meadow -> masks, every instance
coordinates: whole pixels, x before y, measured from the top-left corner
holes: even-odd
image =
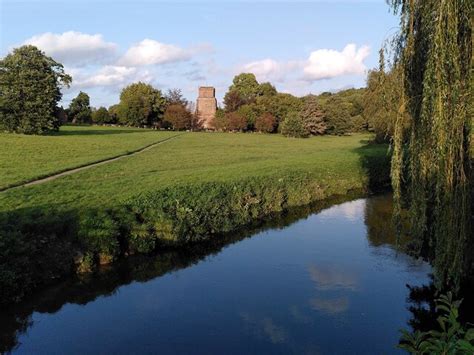
[[[37,163],[30,165],[26,161],[16,164],[14,155],[2,160],[3,171],[15,171],[15,176],[9,177],[9,183],[14,185],[45,174],[52,175],[67,168],[96,161],[108,157],[145,147],[158,141],[166,141],[134,155],[31,186],[18,186],[0,192],[0,279],[0,289],[9,290],[1,295],[0,303],[17,301],[36,288],[68,274],[90,272],[125,255],[155,252],[221,236],[240,227],[294,207],[306,205],[333,196],[356,191],[363,193],[388,185],[390,160],[386,145],[372,144],[370,134],[355,134],[347,136],[322,136],[305,139],[287,138],[280,135],[229,133],[139,131],[113,128],[79,127],[81,134],[71,134],[75,128],[65,127],[53,136],[22,136],[15,149],[15,155],[34,154],[46,161],[53,161],[47,168],[37,169]],[[30,141],[39,148],[31,152]],[[20,136],[12,135],[5,139],[14,139]],[[107,149],[100,149],[102,143]]]
[[[19,184],[62,171],[116,156],[129,153],[138,149],[166,138],[172,136],[174,132],[159,132],[152,130],[133,128],[91,126],[63,126],[59,132],[53,132],[47,135],[31,135],[0,133],[0,143],[2,147],[0,151],[0,189]]]

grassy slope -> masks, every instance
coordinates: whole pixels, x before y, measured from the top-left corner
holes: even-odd
[[[64,126],[58,133],[42,136],[33,136],[17,134],[0,134],[0,143],[2,147],[0,151],[0,189],[12,185],[49,175],[56,172],[130,152],[158,141],[176,133],[172,132],[159,132],[151,130],[128,128],[115,128],[95,126],[91,127],[71,126]]]
[[[0,210],[5,211],[25,207],[51,206],[70,207],[107,207],[142,192],[156,190],[170,186],[211,181],[237,181],[247,177],[260,176],[284,177],[291,173],[300,172],[309,174],[322,184],[330,186],[332,191],[344,193],[347,189],[364,187],[367,177],[364,165],[367,156],[385,157],[385,146],[372,146],[362,148],[369,135],[356,135],[345,137],[318,137],[307,139],[290,139],[275,135],[214,133],[186,133],[181,136],[164,144],[151,149],[139,155],[94,168],[39,185],[14,189],[0,194]],[[109,129],[109,134],[100,134],[96,144],[105,144],[109,149],[98,149],[94,151],[122,151],[139,142],[156,140],[156,132],[143,131],[141,138],[139,133],[113,134],[116,129]],[[35,176],[37,164],[28,165],[24,162],[16,168],[16,176]],[[75,136],[64,136],[65,145],[68,139],[74,140],[74,144],[84,147],[91,144],[92,137],[86,135],[79,138]],[[63,154],[60,149],[50,153],[49,159],[55,161]],[[78,164],[68,153],[65,157],[63,164]],[[37,137],[22,137],[36,144]],[[82,159],[96,160],[98,156],[93,157],[86,154]],[[49,169],[59,166],[57,161]]]

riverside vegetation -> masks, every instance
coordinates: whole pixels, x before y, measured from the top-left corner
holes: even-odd
[[[278,135],[207,133],[184,133],[174,139],[135,156],[92,168],[34,186],[12,188],[0,193],[0,279],[3,303],[19,300],[31,290],[74,272],[88,272],[128,254],[147,253],[215,237],[273,213],[292,207],[304,205],[335,195],[345,194],[351,190],[368,191],[371,187],[389,184],[389,156],[385,145],[367,144],[370,135],[359,134],[343,137],[318,137],[302,140],[285,138]],[[54,136],[16,136],[6,139],[23,138],[26,145],[29,139],[39,142],[37,155],[56,154],[52,148],[57,140],[68,138],[87,141],[97,134],[99,143],[115,141],[110,136],[137,136],[137,132],[111,128],[101,130],[94,127],[65,127]],[[152,132],[156,137],[151,139],[149,131],[144,130],[142,134],[153,142],[167,137],[167,132]],[[3,163],[13,169],[16,160],[12,158]],[[18,180],[9,182],[14,184],[24,178],[18,173]],[[64,170],[64,166],[58,165],[55,169]],[[66,149],[64,162],[68,162]],[[84,150],[82,158],[88,155]]]

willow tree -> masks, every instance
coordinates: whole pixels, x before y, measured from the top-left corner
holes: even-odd
[[[417,243],[418,251],[430,257],[433,261],[436,276],[441,284],[455,288],[459,286],[460,272],[465,266],[465,248],[470,236],[471,211],[470,200],[470,164],[471,87],[470,76],[472,51],[471,36],[471,0],[389,0],[390,5],[400,16],[400,32],[395,45],[395,62],[401,66],[404,90],[394,131],[394,149],[392,161],[392,180],[396,205],[396,213],[400,211],[401,202],[406,201],[409,206],[411,221],[411,235]],[[411,120],[408,131],[404,130],[403,118],[407,112]]]

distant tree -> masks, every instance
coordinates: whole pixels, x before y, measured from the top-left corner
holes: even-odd
[[[255,75],[251,73],[242,73],[235,76],[233,80],[233,84],[229,87],[229,91],[234,91],[240,94],[245,103],[250,103],[254,102],[256,98],[259,94],[260,85],[256,79]]]
[[[92,122],[99,124],[111,123],[110,122],[111,118],[110,117],[108,110],[104,107],[99,107],[98,109],[92,112]]]
[[[281,125],[281,134],[288,137],[304,138],[309,136],[310,133],[305,126],[302,117],[296,112],[290,112],[283,121]]]
[[[58,130],[62,120],[58,117],[58,102],[62,99],[61,87],[68,87],[72,80],[71,76],[65,73],[62,65],[46,55],[36,47],[30,45],[26,45],[15,49],[9,54],[0,60],[0,130],[12,132],[31,134],[40,134],[49,130]]]
[[[179,104],[174,104],[168,106],[164,114],[164,121],[169,122],[174,130],[186,130],[192,128],[192,115],[183,105]]]
[[[266,112],[259,116],[256,120],[255,125],[255,129],[259,132],[270,133],[274,132],[277,124],[276,118],[270,113]]]
[[[184,107],[187,107],[189,103],[184,97],[181,90],[176,88],[174,89],[169,89],[165,95],[165,97],[167,105],[180,105]]]
[[[55,113],[55,117],[59,120],[60,124],[63,124],[68,122],[68,118],[67,111],[61,106],[60,106],[56,108]]]
[[[258,90],[258,96],[273,96],[277,94],[277,90],[276,89],[271,83],[267,82],[260,84]]]
[[[233,112],[237,111],[240,107],[246,104],[246,102],[239,92],[233,90],[229,90],[225,95],[223,100],[226,113],[227,112]]]
[[[261,96],[257,98],[256,103],[259,112],[269,112],[276,118],[278,123],[282,121],[290,112],[300,112],[302,108],[303,102],[301,99],[294,96],[290,94],[284,93],[277,93],[276,95],[268,96]]]
[[[249,130],[253,130],[255,126],[255,122],[259,114],[258,107],[254,104],[248,104],[241,106],[237,111],[237,113],[244,117],[245,117],[247,124],[247,129]]]
[[[80,91],[76,98],[72,100],[68,109],[68,115],[73,123],[90,123],[91,121],[92,111],[90,105],[90,100],[89,95],[81,91]]]
[[[119,105],[117,104],[113,105],[112,105],[108,108],[109,118],[109,123],[110,123],[114,124],[119,122]]]
[[[229,122],[224,110],[220,109],[218,109],[214,118],[212,121],[212,125],[216,131],[227,131],[228,129]]]
[[[246,130],[247,126],[247,121],[245,117],[237,112],[229,112],[231,113],[226,113],[226,117],[228,122],[228,130],[233,131],[242,131]]]
[[[322,107],[320,106],[318,97],[314,95],[309,95],[304,98],[304,102],[302,110],[300,114],[303,121],[304,125],[311,135],[322,135],[326,133],[327,126],[324,113]]]
[[[122,123],[127,125],[139,127],[152,126],[157,126],[162,119],[167,100],[162,96],[161,91],[154,88],[150,85],[142,82],[138,82],[125,87],[122,91],[120,96],[119,113],[119,117]]]
[[[327,133],[337,135],[341,135],[349,133],[351,129],[351,104],[339,97],[334,95],[329,98],[324,106],[324,110],[325,120],[327,123]]]

